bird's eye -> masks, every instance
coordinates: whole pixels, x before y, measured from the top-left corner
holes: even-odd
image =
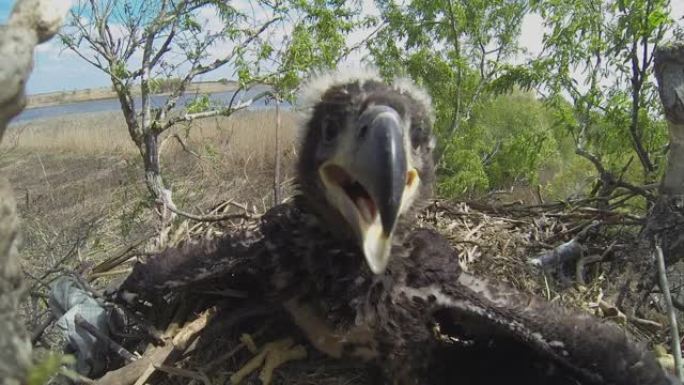
[[[335,140],[339,134],[340,128],[338,122],[333,120],[325,120],[322,126],[323,135],[323,140],[328,143]]]
[[[359,139],[363,139],[366,135],[368,130],[368,125],[363,125],[359,130],[358,135]]]
[[[411,131],[411,140],[412,146],[414,150],[417,150],[418,148],[421,144],[423,138],[421,137],[423,136],[420,127],[418,127],[418,129],[413,128]]]

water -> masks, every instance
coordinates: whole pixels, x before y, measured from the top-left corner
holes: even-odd
[[[120,110],[120,104],[118,99],[103,99],[97,100],[26,109],[19,115],[13,119],[12,123],[17,123],[26,122],[37,119],[44,119],[73,114],[103,112]],[[209,94],[210,100],[214,103],[226,106],[228,105],[235,92],[232,91]],[[241,100],[246,100],[266,90],[264,87],[256,88],[249,91],[240,93],[235,99],[234,104]],[[263,98],[255,100],[249,108],[252,109],[267,108],[273,106],[273,102],[268,102],[266,99]],[[151,97],[151,104],[155,107],[160,107],[166,102],[167,96],[163,95],[155,95]],[[176,105],[182,108],[190,101],[194,99],[197,95],[190,93],[181,97]],[[138,96],[135,100],[136,106],[139,110],[141,104],[141,100]]]

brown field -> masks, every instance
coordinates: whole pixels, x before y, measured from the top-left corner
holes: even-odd
[[[143,188],[139,156],[136,148],[130,140],[120,113],[108,112],[38,120],[10,126],[0,150],[0,170],[10,178],[20,202],[28,210],[37,204],[42,206],[41,213],[48,216],[68,209],[74,204],[83,204],[83,199],[101,199],[101,189],[111,188],[110,192],[123,187]],[[239,112],[230,117],[209,118],[177,127],[161,138],[161,156],[165,175],[182,197],[185,189],[194,197],[193,204],[199,208],[202,202],[215,203],[221,200],[242,198],[236,185],[270,185],[275,159],[275,112],[271,110]],[[292,112],[283,111],[281,138],[285,180],[290,177],[289,166],[295,150],[296,118]],[[41,198],[57,195],[58,204],[50,208]],[[171,134],[177,134],[187,142],[189,151],[184,151],[179,143]],[[77,194],[78,199],[67,201],[78,190],[80,185],[87,189]],[[266,189],[259,195],[265,203],[271,191]],[[245,197],[252,199],[256,197],[251,190]],[[205,196],[198,190],[212,193]],[[91,191],[99,193],[90,196]]]
[[[117,98],[115,92],[109,87],[103,87],[101,88],[92,88],[80,90],[53,92],[29,95],[27,99],[27,108],[41,107],[94,100]],[[232,81],[224,82],[210,81],[208,82],[197,82],[190,85],[187,89],[187,93],[211,93],[235,90],[237,87],[236,83]]]
[[[25,272],[30,276],[41,275],[56,266],[70,270],[82,264],[99,260],[109,251],[128,243],[158,223],[142,179],[141,159],[129,138],[120,113],[82,114],[10,126],[0,147],[0,172],[9,179],[14,189],[23,229],[22,254]],[[174,190],[174,198],[179,208],[192,213],[204,213],[219,203],[230,199],[262,212],[272,204],[275,144],[275,113],[271,110],[239,112],[230,117],[210,118],[185,126],[177,126],[173,132],[187,139],[188,147],[194,154],[184,151],[175,139],[165,141],[162,150],[162,165],[165,178]],[[294,113],[283,111],[281,137],[283,161],[283,185],[286,192],[290,188],[296,131],[296,118]],[[32,302],[29,320],[39,322],[40,302]],[[31,285],[42,284],[29,280]]]

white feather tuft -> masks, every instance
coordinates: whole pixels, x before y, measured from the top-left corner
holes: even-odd
[[[312,76],[305,83],[301,89],[298,101],[300,108],[305,109],[313,108],[320,101],[323,94],[330,88],[335,86],[357,82],[362,83],[369,81],[384,81],[379,73],[375,68],[369,67],[346,67],[336,70],[316,73]]]
[[[401,93],[407,95],[419,103],[422,104],[426,111],[431,122],[434,122],[434,112],[432,108],[432,104],[431,97],[424,88],[420,87],[412,80],[408,78],[398,78],[392,83],[392,87]]]
[[[384,82],[378,70],[373,67],[344,67],[336,70],[314,73],[302,86],[297,100],[298,108],[301,112],[302,126],[310,119],[313,107],[320,102],[324,93],[332,87],[357,82],[362,84],[368,81],[375,81]],[[426,110],[431,121],[434,121],[434,112],[432,108],[431,98],[427,92],[410,79],[406,78],[398,78],[391,83],[391,87],[402,93],[407,95],[417,102],[423,105]]]

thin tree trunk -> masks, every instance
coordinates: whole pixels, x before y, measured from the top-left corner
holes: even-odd
[[[644,148],[642,135],[639,126],[640,96],[641,89],[643,85],[643,75],[639,69],[638,60],[636,53],[636,42],[634,42],[633,50],[632,69],[632,77],[631,81],[632,87],[632,98],[630,124],[629,129],[635,149],[644,170],[644,175],[649,175],[654,171],[654,167],[649,157],[647,150]]]
[[[160,220],[156,240],[156,248],[162,248],[166,247],[169,233],[171,229],[171,224],[175,216],[176,207],[173,201],[172,191],[165,186],[161,173],[159,159],[159,148],[158,135],[149,129],[144,135],[143,146],[140,150],[142,155],[145,174],[144,176],[146,185],[151,194],[155,200]]]
[[[148,189],[155,199],[163,200],[167,189],[165,187],[161,176],[159,158],[159,150],[158,135],[147,131],[144,136],[144,141],[143,146],[141,149],[141,154],[143,158],[143,162],[145,174],[145,181]]]
[[[655,53],[655,70],[658,81],[660,96],[668,122],[670,141],[670,147],[667,168],[661,186],[661,193],[668,195],[684,195],[684,42],[660,48]]]
[[[684,43],[678,43],[658,48],[655,53],[655,74],[657,79],[660,96],[668,123],[670,144],[667,167],[660,188],[660,196],[651,213],[646,233],[652,236],[656,235],[660,237],[665,254],[666,262],[670,264],[684,256],[684,200]]]

